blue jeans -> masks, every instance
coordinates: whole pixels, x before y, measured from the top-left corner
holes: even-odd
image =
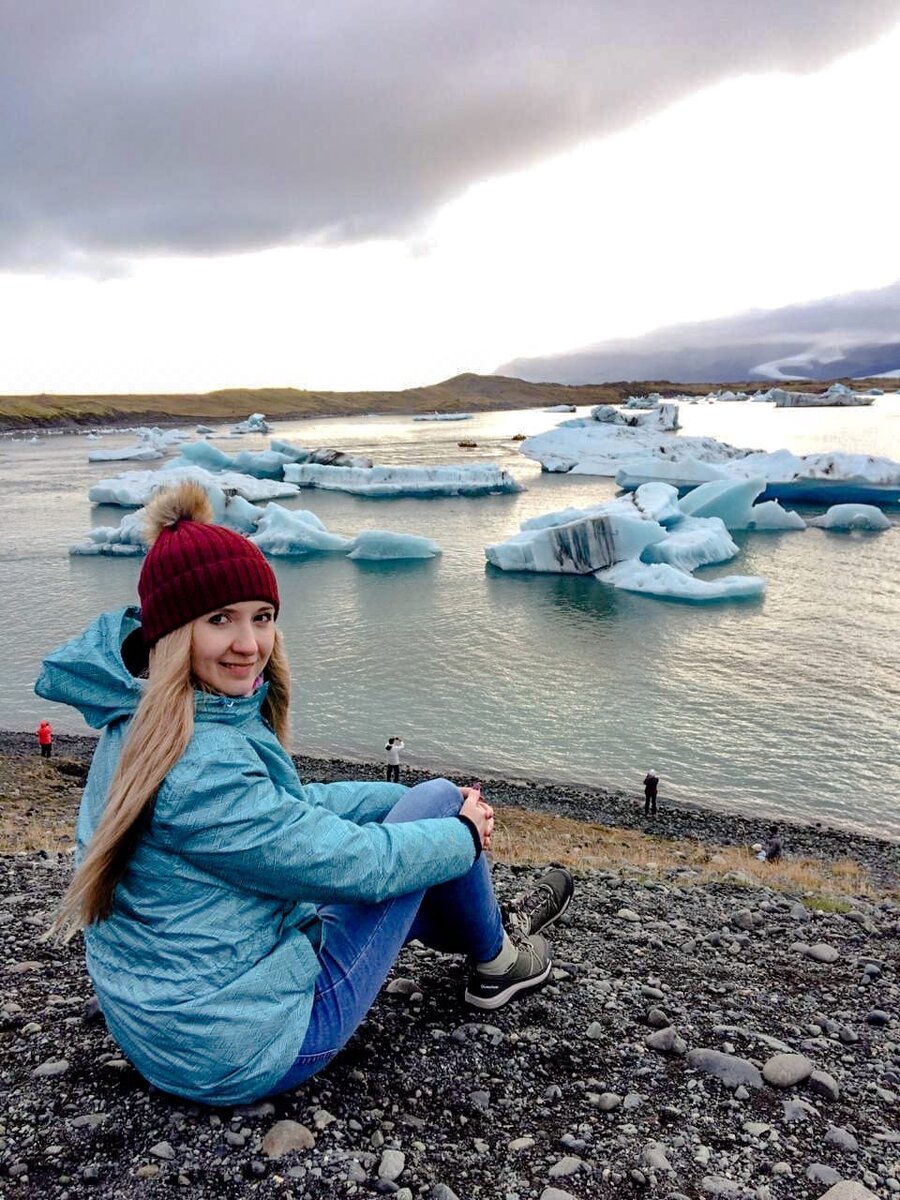
[[[463,876],[426,890],[410,893],[379,904],[332,904],[318,908],[325,935],[310,1022],[295,1062],[272,1092],[287,1091],[317,1073],[341,1050],[368,1012],[405,942],[416,939],[440,951],[466,954],[475,961],[487,961],[501,952],[503,933],[501,917],[483,854]],[[383,821],[390,823],[457,815],[463,801],[458,787],[443,779],[433,779],[409,789]]]

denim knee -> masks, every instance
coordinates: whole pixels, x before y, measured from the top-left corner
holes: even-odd
[[[390,821],[398,821],[457,816],[462,804],[462,797],[459,787],[448,780],[443,778],[429,780],[410,788],[394,807],[386,819]]]

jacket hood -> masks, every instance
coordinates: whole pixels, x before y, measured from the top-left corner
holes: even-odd
[[[140,629],[140,616],[137,607],[129,607],[102,614],[81,634],[53,652],[44,661],[34,689],[37,695],[46,700],[70,705],[78,709],[91,727],[102,728],[114,721],[133,714],[142,695],[142,682],[129,669],[123,658],[123,647],[130,636]]]

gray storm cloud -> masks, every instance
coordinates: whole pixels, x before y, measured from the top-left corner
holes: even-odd
[[[762,70],[808,70],[870,42],[900,19],[900,0],[630,0],[368,0],[151,0],[0,0],[0,265],[21,269],[75,265],[100,270],[118,255],[162,251],[213,253],[314,240],[335,243],[376,235],[412,233],[430,211],[478,179],[531,163],[583,140],[623,128],[672,100],[727,76]]]

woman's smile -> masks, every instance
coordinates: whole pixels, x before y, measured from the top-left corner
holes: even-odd
[[[275,637],[274,608],[270,603],[259,601],[243,601],[206,614],[192,623],[192,643],[191,666],[194,677],[201,686],[218,693],[236,697],[250,694],[257,678],[264,670],[272,653]]]

